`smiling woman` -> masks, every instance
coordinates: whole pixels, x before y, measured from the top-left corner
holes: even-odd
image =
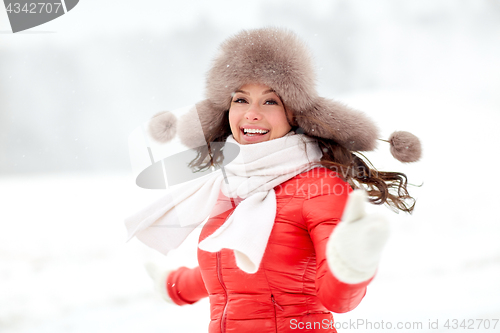
[[[267,86],[260,84],[246,84],[236,91],[232,99],[231,106],[229,110],[229,121],[232,134],[235,140],[241,144],[251,144],[279,138],[288,133],[292,128],[288,121],[284,105],[278,95],[271,89]]]
[[[162,295],[179,305],[192,304],[205,297],[210,298],[211,316],[208,332],[302,332],[336,332],[331,312],[341,313],[353,310],[361,301],[377,269],[381,252],[388,235],[388,222],[380,216],[365,214],[364,207],[368,197],[376,204],[386,203],[397,209],[408,212],[413,210],[412,198],[407,192],[405,174],[395,172],[380,172],[370,168],[356,152],[374,150],[378,133],[376,126],[363,113],[317,95],[314,85],[315,80],[307,48],[292,32],[279,29],[258,29],[239,33],[225,42],[207,77],[207,99],[201,102],[180,120],[179,136],[186,146],[198,150],[198,157],[190,163],[196,169],[220,169],[171,191],[167,196],[126,221],[130,236],[135,235],[146,244],[164,253],[177,246],[193,228],[205,221],[198,243],[198,267],[192,269],[181,267],[175,270],[152,275]],[[200,146],[191,139],[193,126],[185,125],[200,122],[206,145]],[[398,136],[398,147],[417,148],[416,153],[404,155],[410,159],[418,159],[419,147],[400,140],[411,136]],[[237,147],[238,153],[234,160],[224,163],[229,147]],[[329,323],[318,328],[316,323]]]

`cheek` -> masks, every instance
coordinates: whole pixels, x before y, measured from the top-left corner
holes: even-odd
[[[231,130],[233,132],[233,136],[235,134],[234,131],[239,128],[239,120],[240,120],[236,112],[231,112],[231,110],[230,109],[228,117]]]
[[[288,132],[291,127],[286,116],[284,112],[279,112],[274,115],[272,121],[274,129],[280,132],[284,132],[282,131]]]
[[[235,124],[235,118],[234,120],[235,116],[233,111],[232,113],[230,109],[229,112],[228,117],[230,126],[232,129],[234,122]]]

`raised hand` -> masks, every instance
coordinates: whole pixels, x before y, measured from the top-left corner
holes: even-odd
[[[367,196],[365,190],[356,190],[351,193],[345,208],[341,222],[335,228],[331,235],[327,244],[326,251],[327,261],[332,272],[338,280],[347,283],[354,284],[367,280],[375,275],[383,248],[389,236],[389,224],[385,217],[377,214],[366,214],[365,209],[365,205],[367,201]]]

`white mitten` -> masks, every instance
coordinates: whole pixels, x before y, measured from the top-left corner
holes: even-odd
[[[334,276],[339,280],[346,283],[353,284],[365,281],[374,276],[377,269],[382,250],[389,236],[389,224],[384,216],[373,214],[366,215],[364,206],[367,201],[367,193],[363,190],[356,190],[351,193],[347,203],[340,223],[336,226],[329,239],[326,249],[327,262]]]
[[[166,288],[168,275],[174,270],[170,269],[167,270],[162,268],[156,264],[148,260],[144,265],[149,275],[153,280],[155,290],[159,293],[164,300],[168,302],[173,304],[172,300],[169,296]]]

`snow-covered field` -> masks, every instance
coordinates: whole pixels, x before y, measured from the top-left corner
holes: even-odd
[[[152,260],[169,266],[195,265],[196,234],[166,258],[150,251],[135,240],[125,244],[124,217],[141,208],[162,193],[137,188],[129,174],[56,174],[52,175],[0,177],[0,332],[205,332],[208,321],[208,301],[204,300],[192,306],[179,307],[166,303],[154,294],[151,282],[143,266],[145,261]],[[498,134],[494,132],[499,115],[486,107],[476,106],[475,119],[465,118],[469,105],[461,100],[457,102],[419,94],[420,102],[415,102],[413,94],[398,92],[381,92],[342,98],[352,105],[375,112],[381,119],[390,118],[404,105],[410,117],[405,128],[419,135],[424,145],[424,158],[417,165],[401,165],[390,158],[387,147],[383,146],[369,158],[382,169],[402,170],[408,174],[410,182],[424,185],[411,188],[418,201],[414,216],[396,215],[384,207],[371,207],[390,216],[393,231],[377,276],[360,306],[350,313],[334,316],[340,324],[361,319],[374,323],[422,322],[422,329],[407,329],[407,331],[432,332],[448,331],[443,325],[447,319],[467,320],[484,319],[500,319],[500,226],[497,207],[499,200],[493,171],[498,161],[494,147],[498,142]],[[442,129],[439,109],[443,106],[455,111],[457,120],[455,127]],[[351,327],[343,332],[365,331],[365,326]],[[437,320],[441,329],[429,329],[429,323]],[[389,120],[382,130],[397,130]],[[465,131],[471,137],[485,140],[466,140],[462,135]],[[432,99],[433,108],[422,108]],[[476,332],[493,332],[489,330],[475,328]]]
[[[393,230],[377,275],[360,306],[348,314],[335,315],[336,322],[344,324],[340,332],[371,332],[375,331],[432,332],[462,331],[461,323],[477,332],[500,332],[500,322],[493,330],[494,319],[500,319],[500,230],[498,178],[500,131],[500,2],[492,0],[364,0],[306,1],[265,0],[240,2],[191,0],[186,2],[150,0],[138,6],[133,2],[85,0],[65,16],[24,33],[11,34],[6,12],[0,7],[0,333],[206,332],[210,310],[207,300],[183,308],[168,304],[155,294],[143,264],[150,259],[169,267],[196,265],[196,234],[165,258],[134,240],[127,243],[123,219],[158,197],[162,192],[139,189],[128,172],[112,173],[127,166],[127,134],[155,113],[191,104],[203,98],[204,75],[220,41],[242,29],[273,25],[287,27],[306,39],[316,57],[319,95],[335,98],[367,113],[379,126],[385,139],[395,130],[408,130],[422,139],[424,156],[418,164],[403,165],[391,158],[387,144],[380,142],[377,152],[366,154],[379,170],[404,171],[412,184],[423,185],[409,189],[418,200],[414,215],[395,214],[385,207],[369,207],[389,216]],[[349,325],[356,320],[370,321],[373,327]],[[490,329],[478,325],[480,320],[490,320]],[[394,329],[399,324],[422,326]],[[450,330],[443,326],[449,318]]]
[[[58,175],[50,176],[14,178],[1,178],[0,183],[2,208],[0,215],[0,332],[155,332],[204,331],[208,316],[206,302],[192,307],[192,311],[168,305],[153,294],[151,282],[143,267],[143,260],[150,258],[150,254],[144,253],[135,241],[125,244],[125,233],[122,220],[131,209],[141,204],[132,180],[126,175]],[[197,320],[191,319],[195,312]]]

